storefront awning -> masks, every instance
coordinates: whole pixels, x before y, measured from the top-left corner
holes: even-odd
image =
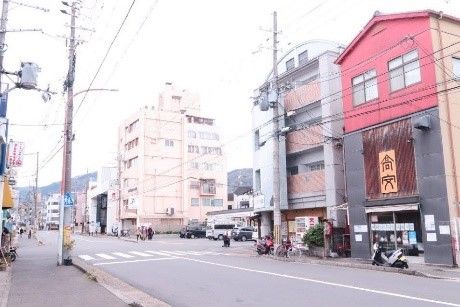
[[[10,185],[8,184],[7,180],[5,180],[3,190],[3,196],[2,209],[10,209],[13,207],[14,203],[12,198],[12,194]]]
[[[416,203],[412,204],[392,205],[380,206],[370,207],[366,207],[365,210],[366,213],[385,212],[409,211],[417,211],[419,208],[419,203]]]

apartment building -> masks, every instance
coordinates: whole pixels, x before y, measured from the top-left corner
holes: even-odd
[[[344,212],[335,209],[344,202],[344,187],[342,159],[342,106],[340,94],[341,86],[338,66],[334,64],[342,47],[332,41],[314,40],[297,45],[282,56],[278,63],[278,73],[279,95],[278,104],[279,114],[277,132],[273,132],[274,107],[264,110],[263,104],[272,103],[270,93],[273,76],[271,72],[266,80],[255,92],[256,99],[253,107],[254,151],[253,157],[254,181],[254,211],[260,215],[260,232],[262,236],[273,231],[273,176],[278,176],[280,181],[281,233],[283,237],[295,237],[297,232],[296,219],[309,217],[316,221],[331,219],[336,227],[344,227],[346,222]],[[279,174],[273,174],[273,155],[275,142],[279,142]],[[336,117],[335,122],[329,119]]]
[[[58,229],[59,227],[59,211],[61,194],[51,194],[46,201],[46,223],[45,228],[48,229]]]
[[[87,191],[85,194],[86,197],[88,226],[91,225],[95,226],[99,233],[103,233],[112,234],[112,230],[117,226],[117,219],[119,215],[118,186],[118,169],[114,166],[102,166],[97,173],[97,180],[89,182]]]
[[[203,222],[206,218],[206,212],[220,210],[226,206],[226,197],[227,193],[225,156],[222,150],[219,132],[214,119],[202,116],[198,96],[184,89],[177,88],[171,83],[166,83],[163,91],[159,96],[158,107],[145,107],[126,119],[119,128],[119,140],[121,192],[121,217],[123,229],[151,225],[159,231],[176,230],[190,222]]]

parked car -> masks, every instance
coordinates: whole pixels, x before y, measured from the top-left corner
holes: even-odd
[[[240,241],[239,240],[243,241],[250,240],[256,240],[258,237],[257,229],[248,226],[248,227],[234,227],[231,233],[231,237],[236,241]]]
[[[206,237],[210,239],[219,240],[223,240],[224,236],[227,232],[232,232],[230,231],[238,225],[232,224],[212,224],[207,226],[206,231]]]
[[[202,227],[190,227],[188,228],[187,228],[185,236],[187,237],[185,238],[202,238],[206,237],[206,228]]]

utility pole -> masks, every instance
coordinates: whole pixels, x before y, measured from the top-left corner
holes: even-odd
[[[73,91],[73,87],[75,76],[75,51],[76,47],[75,40],[75,28],[77,9],[75,0],[71,5],[71,13],[69,14],[71,18],[70,31],[69,54],[69,64],[67,77],[65,83],[65,87],[67,91],[67,101],[65,113],[64,135],[63,158],[61,190],[60,213],[59,239],[58,246],[58,264],[61,265],[66,261],[63,260],[71,261],[71,257],[70,250],[64,248],[65,243],[71,242],[70,241],[72,218],[71,187],[72,146],[73,136],[73,130],[72,126],[73,116],[73,99],[74,95]]]
[[[117,235],[120,239],[121,236],[122,226],[121,212],[122,200],[121,194],[122,196],[122,190],[121,171],[121,157],[122,159],[121,153],[118,153],[117,159],[118,169],[118,228]]]
[[[35,189],[34,201],[35,211],[35,223],[34,221],[36,231],[39,229],[38,224],[37,206],[38,200],[38,180],[39,162],[39,152],[36,152],[36,164]]]
[[[8,19],[8,12],[9,0],[3,0],[1,20],[0,23],[0,97],[3,93],[2,82],[2,75],[4,70],[3,65],[4,57],[4,53],[6,49],[5,40],[7,23]],[[3,205],[3,193],[5,181],[5,177],[3,171],[0,175],[0,201]],[[6,149],[4,152],[2,149],[2,154],[0,158],[2,159],[3,165],[6,165],[6,157],[4,156],[6,153]],[[0,225],[3,226],[3,210],[0,210]],[[6,137],[8,136],[4,135],[5,139],[2,141],[7,142]],[[7,123],[7,118],[3,120]],[[1,235],[0,237],[0,246],[1,244]],[[3,97],[0,98],[3,100]],[[6,169],[6,167],[3,168]]]
[[[273,213],[274,223],[274,236],[275,244],[281,244],[281,223],[280,200],[279,156],[279,116],[278,103],[279,99],[278,97],[279,93],[278,84],[278,72],[277,68],[278,62],[277,56],[278,48],[277,34],[278,36],[277,23],[277,13],[276,10],[273,14],[273,76],[271,88],[275,93],[276,101],[273,106],[273,129],[274,137],[273,160],[273,187],[274,209]]]

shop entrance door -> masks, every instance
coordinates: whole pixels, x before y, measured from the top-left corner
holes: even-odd
[[[377,242],[386,250],[402,249],[408,255],[419,255],[420,252],[423,252],[422,235],[421,229],[420,214],[418,210],[406,210],[402,211],[390,211],[368,212],[369,224],[370,224],[371,240],[372,245]]]

